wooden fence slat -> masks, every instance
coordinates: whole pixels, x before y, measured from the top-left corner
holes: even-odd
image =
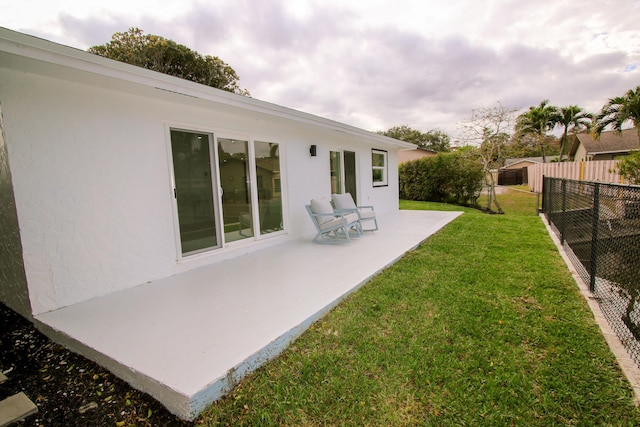
[[[606,183],[615,183],[617,184],[626,182],[616,171],[617,160],[598,160],[600,161],[551,163],[537,164],[528,167],[528,182],[531,192],[541,193],[542,189],[542,180],[543,176],[576,180],[595,181]]]

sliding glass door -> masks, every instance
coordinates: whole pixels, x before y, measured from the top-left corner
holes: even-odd
[[[185,256],[224,246],[229,243],[277,232],[283,230],[283,208],[281,183],[280,144],[268,142],[218,137],[205,133],[171,129],[170,134],[173,165],[174,193],[176,201],[181,254]]]
[[[358,198],[357,189],[357,183],[356,160],[356,153],[351,151],[343,151],[344,159],[344,173],[345,177],[344,181],[345,185],[345,193],[350,193],[354,201],[357,203]]]
[[[357,183],[356,160],[356,153],[351,151],[330,151],[330,163],[331,193],[333,194],[350,193],[357,204]]]

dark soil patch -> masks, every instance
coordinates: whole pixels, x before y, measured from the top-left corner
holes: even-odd
[[[36,329],[33,324],[0,303],[0,369],[9,379],[0,386],[0,400],[22,391],[38,406],[38,413],[15,425],[20,426],[185,426],[190,426],[194,424],[180,420],[150,396],[132,388],[125,382],[93,362],[54,343]]]

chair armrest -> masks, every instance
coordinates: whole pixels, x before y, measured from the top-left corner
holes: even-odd
[[[311,214],[315,217],[329,217],[327,216],[333,217],[342,216],[342,214],[335,212],[331,212],[333,213],[313,213]]]
[[[334,212],[337,214],[345,214],[357,212],[357,208],[353,208],[355,209],[334,209]]]
[[[361,209],[369,209],[373,211],[374,210],[374,206],[368,205],[362,205],[364,206],[359,206],[356,208]]]

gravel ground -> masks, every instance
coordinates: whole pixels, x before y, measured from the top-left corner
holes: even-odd
[[[0,303],[0,370],[8,377],[8,381],[0,385],[0,400],[22,391],[38,406],[38,413],[14,425],[21,426],[178,426],[192,426],[193,423],[181,421],[150,396],[132,388],[126,383],[91,361],[51,341],[37,330],[30,322]]]

